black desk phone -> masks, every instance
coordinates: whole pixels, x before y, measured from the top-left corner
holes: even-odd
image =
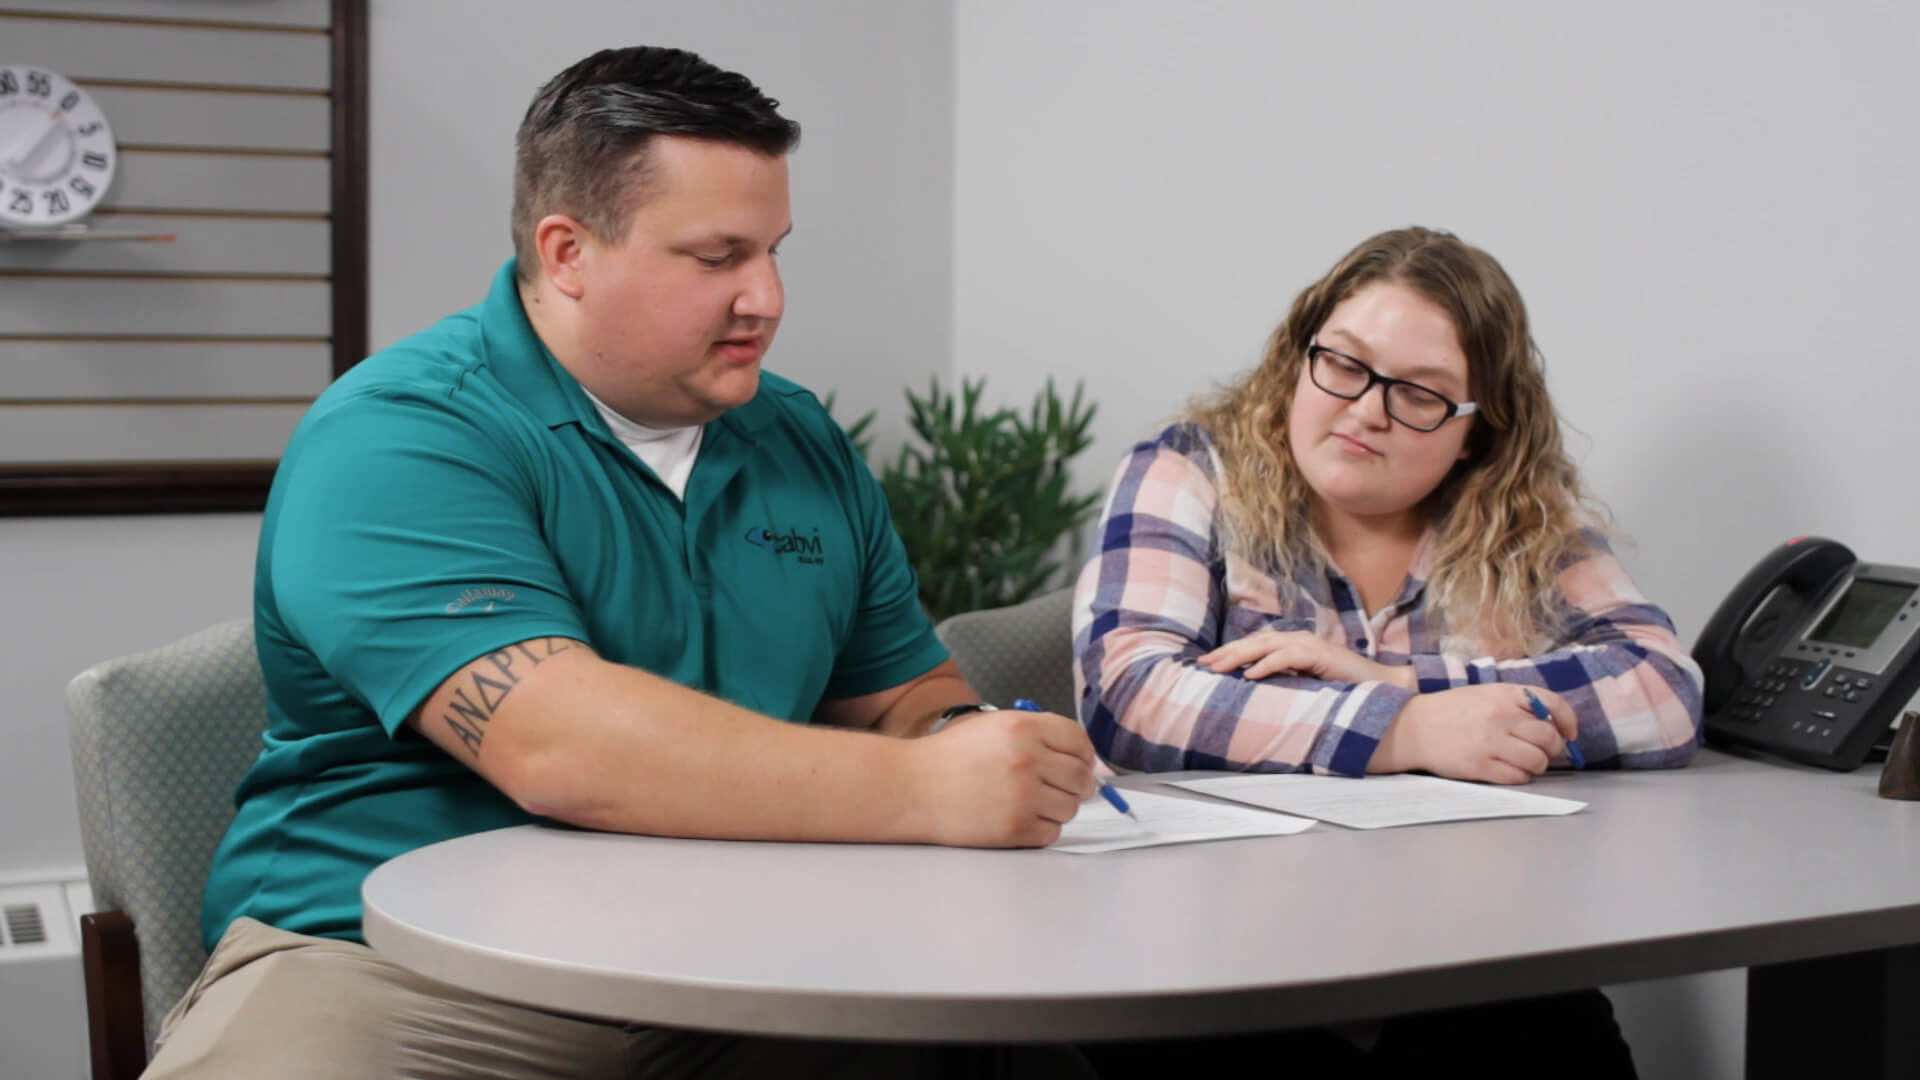
[[[1705,723],[1707,740],[1844,771],[1858,767],[1876,749],[1884,752],[1899,714],[1920,685],[1920,568],[1859,563],[1850,549],[1835,541],[1809,536],[1787,541],[1764,557],[1741,580],[1703,628],[1692,654],[1703,670]]]

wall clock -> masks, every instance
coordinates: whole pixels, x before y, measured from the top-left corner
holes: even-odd
[[[69,224],[87,215],[104,197],[116,171],[117,155],[113,134],[100,108],[89,95],[59,74],[33,65],[0,64],[0,228],[28,229]]]

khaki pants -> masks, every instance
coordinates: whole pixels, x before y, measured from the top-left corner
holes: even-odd
[[[1068,1047],[978,1048],[744,1037],[618,1024],[558,1015],[496,1001],[425,978],[386,960],[363,944],[289,933],[242,917],[221,938],[202,973],[164,1020],[147,1078],[275,1077],[290,1080],[363,1080],[384,1077],[540,1077],[573,1078],[734,1077],[949,1077],[987,1070],[1016,1077],[1092,1076],[1078,1054]]]

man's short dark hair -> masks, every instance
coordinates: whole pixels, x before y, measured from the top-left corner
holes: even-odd
[[[651,179],[649,144],[654,135],[688,136],[744,146],[774,157],[789,152],[799,141],[800,125],[778,114],[778,104],[743,75],[723,70],[692,53],[678,49],[644,46],[600,51],[580,61],[551,79],[532,100],[517,134],[512,230],[519,279],[532,281],[540,264],[533,233],[540,218],[558,212],[574,217],[600,241],[619,242]]]

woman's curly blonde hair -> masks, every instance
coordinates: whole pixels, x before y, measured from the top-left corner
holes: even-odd
[[[1431,555],[1430,608],[1444,619],[1447,638],[1498,651],[1531,652],[1554,638],[1563,618],[1555,585],[1557,570],[1586,547],[1585,529],[1598,528],[1605,513],[1583,493],[1576,469],[1563,450],[1559,427],[1520,293],[1495,259],[1448,233],[1417,227],[1384,232],[1363,242],[1299,296],[1271,337],[1262,363],[1238,382],[1194,403],[1184,416],[1208,432],[1221,459],[1224,538],[1229,550],[1284,581],[1317,560],[1309,517],[1314,496],[1289,453],[1286,425],[1309,344],[1335,307],[1367,285],[1391,281],[1411,288],[1449,312],[1467,358],[1470,393],[1478,405],[1465,456],[1442,480],[1420,507],[1437,532]]]

